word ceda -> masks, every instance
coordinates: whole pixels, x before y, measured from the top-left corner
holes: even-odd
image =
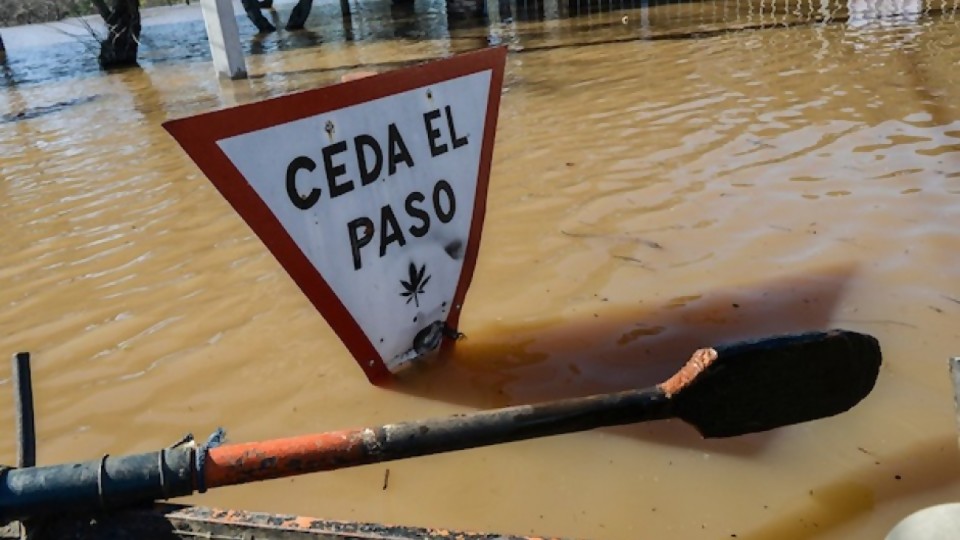
[[[328,144],[320,150],[320,164],[313,158],[301,155],[291,160],[286,169],[286,191],[291,204],[301,210],[309,210],[321,202],[324,195],[332,201],[355,190],[372,185],[385,174],[389,176],[396,174],[400,167],[412,168],[416,165],[406,143],[395,123],[387,125],[384,143],[370,134],[361,134],[349,139]],[[444,224],[452,220],[457,210],[455,193],[448,180],[438,179],[427,193],[412,191],[406,197],[400,209],[394,209],[390,204],[382,205],[379,216],[361,216],[346,222],[346,231],[351,248],[354,270],[362,269],[365,250],[377,237],[379,257],[384,257],[392,243],[402,247],[407,243],[407,235],[422,237],[427,234],[435,220]],[[439,109],[430,110],[421,116],[431,157],[435,158],[470,144],[467,137],[458,134],[450,105]],[[359,173],[357,177],[348,177],[346,164],[348,159],[354,159]],[[316,182],[314,177],[306,176],[321,168],[324,181]]]

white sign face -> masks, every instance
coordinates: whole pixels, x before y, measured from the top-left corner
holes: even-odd
[[[456,58],[416,68],[423,81],[407,76],[401,91],[389,91],[403,71],[332,87],[340,101],[349,103],[354,94],[384,94],[374,98],[299,116],[280,106],[285,98],[264,103],[265,111],[235,109],[247,115],[277,113],[285,118],[257,129],[223,130],[203,136],[205,147],[192,150],[190,138],[203,124],[181,125],[202,116],[170,123],[168,128],[266,243],[340,335],[373,381],[384,367],[392,373],[439,345],[444,334],[455,335],[459,312],[475,261],[482,221],[496,112],[502,80],[503,50],[494,49],[462,57],[471,60],[455,66]],[[211,142],[233,169],[219,172],[224,163],[204,164],[195,153],[211,151]],[[461,73],[445,74],[435,64],[449,64]],[[323,101],[322,89],[314,91],[319,104]],[[312,283],[311,269],[320,283]],[[291,96],[303,100],[308,93]]]
[[[445,321],[458,284],[470,230],[483,137],[491,71],[484,71],[346,108],[219,141],[220,148],[236,166],[336,294],[392,371],[413,347],[415,335],[435,321]]]

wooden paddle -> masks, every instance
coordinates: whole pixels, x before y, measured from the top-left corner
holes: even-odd
[[[601,427],[680,417],[706,437],[727,437],[762,431],[834,415],[850,409],[872,391],[882,361],[879,343],[871,336],[839,330],[778,337],[696,351],[685,365],[667,381],[650,388],[485,411],[435,419],[332,432],[269,441],[206,447],[188,445],[142,454],[75,464],[7,470],[0,479],[0,521],[60,512],[119,507],[219,487],[586,430]]]

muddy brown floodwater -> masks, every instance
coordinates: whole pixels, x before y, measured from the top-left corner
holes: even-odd
[[[899,520],[921,507],[960,499],[960,460],[946,358],[960,353],[960,20],[956,1],[876,4],[742,0],[671,4],[502,2],[482,17],[462,6],[419,0],[410,8],[369,0],[342,17],[337,2],[319,2],[305,32],[253,37],[250,23],[241,21],[251,80],[219,83],[214,78],[195,5],[147,13],[142,70],[98,74],[86,44],[43,27],[5,29],[8,56],[0,71],[0,353],[33,352],[40,463],[49,464],[157,449],[189,433],[206,434],[223,425],[234,443],[650,385],[674,370],[699,345],[788,331],[842,326],[878,336],[886,356],[877,386],[864,403],[838,417],[735,439],[704,441],[680,421],[649,423],[220,490],[187,499],[191,503],[344,519],[599,539],[678,538],[880,538]],[[372,387],[322,319],[262,245],[161,127],[165,120],[331,83],[356,70],[385,70],[490,44],[510,46],[483,244],[460,328],[469,336],[445,363],[420,370],[388,390]],[[0,462],[14,461],[11,406],[0,405]],[[10,403],[9,363],[0,361],[0,403]],[[277,5],[282,18],[292,3]]]

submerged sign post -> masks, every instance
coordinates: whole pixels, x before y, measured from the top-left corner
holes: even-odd
[[[504,48],[494,48],[306,92],[168,122],[165,127],[260,238],[336,332],[372,382],[377,382],[439,346],[444,337],[455,337],[462,303],[473,274],[480,240],[506,52]]]

